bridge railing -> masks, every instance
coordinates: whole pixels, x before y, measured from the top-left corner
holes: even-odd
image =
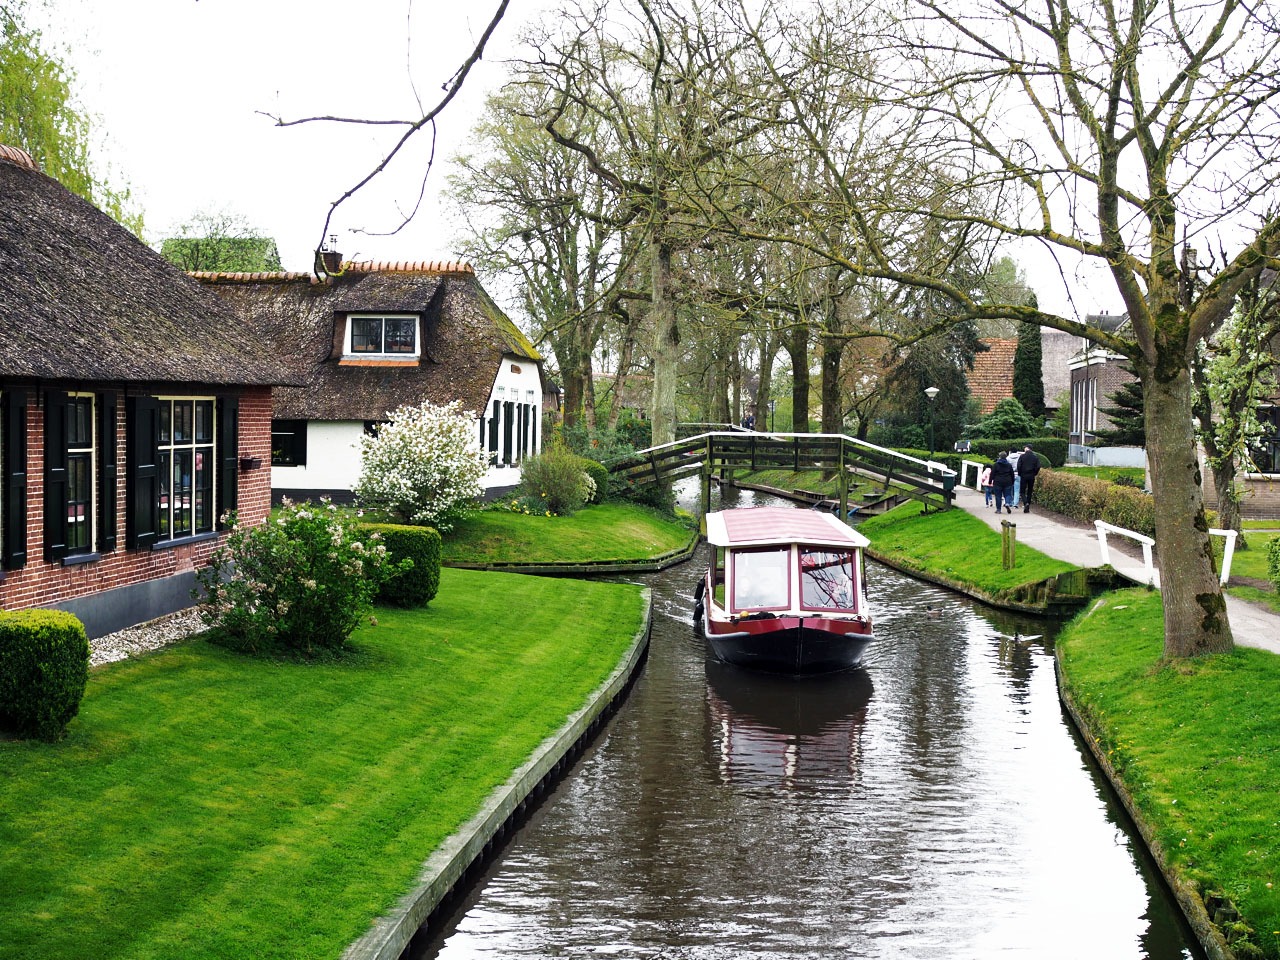
[[[632,485],[678,480],[705,471],[787,469],[798,472],[806,470],[842,471],[883,482],[887,490],[891,483],[903,486],[909,496],[949,506],[958,475],[943,464],[921,459],[840,434],[767,433],[735,430],[707,432],[647,449],[606,463],[615,478]]]

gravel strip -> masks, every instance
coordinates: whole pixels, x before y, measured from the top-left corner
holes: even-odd
[[[137,625],[90,641],[91,651],[90,666],[117,661],[161,648],[205,629],[194,607]]]

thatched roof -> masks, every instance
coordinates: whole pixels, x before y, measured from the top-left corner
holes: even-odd
[[[471,412],[483,410],[503,357],[540,363],[542,359],[529,341],[483,290],[469,264],[436,262],[347,263],[340,274],[320,280],[306,274],[192,274],[212,289],[243,318],[243,322],[294,363],[293,372],[306,386],[275,390],[273,414],[276,418],[320,420],[381,420],[394,408],[427,400],[441,404],[457,399]],[[416,365],[343,365],[334,337],[351,312],[418,314],[422,319],[422,354]]]
[[[10,148],[0,151],[0,343],[0,376],[84,382],[138,382],[222,385],[267,385],[281,382],[282,366],[255,340],[225,305],[107,216],[42,173],[23,152]]]

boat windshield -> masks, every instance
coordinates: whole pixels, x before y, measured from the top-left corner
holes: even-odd
[[[802,606],[807,609],[853,611],[857,607],[855,584],[856,559],[854,553],[847,551],[837,551],[800,547],[800,565]]]
[[[736,610],[754,609],[782,609],[790,605],[788,568],[789,548],[737,551],[733,553],[734,593],[733,606]]]

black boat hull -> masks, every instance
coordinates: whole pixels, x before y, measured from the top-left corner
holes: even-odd
[[[859,666],[873,637],[870,632],[848,632],[842,629],[845,623],[813,618],[779,618],[771,621],[739,621],[732,632],[716,632],[714,624],[704,621],[704,634],[715,656],[725,662],[761,671],[799,675],[835,672]]]

